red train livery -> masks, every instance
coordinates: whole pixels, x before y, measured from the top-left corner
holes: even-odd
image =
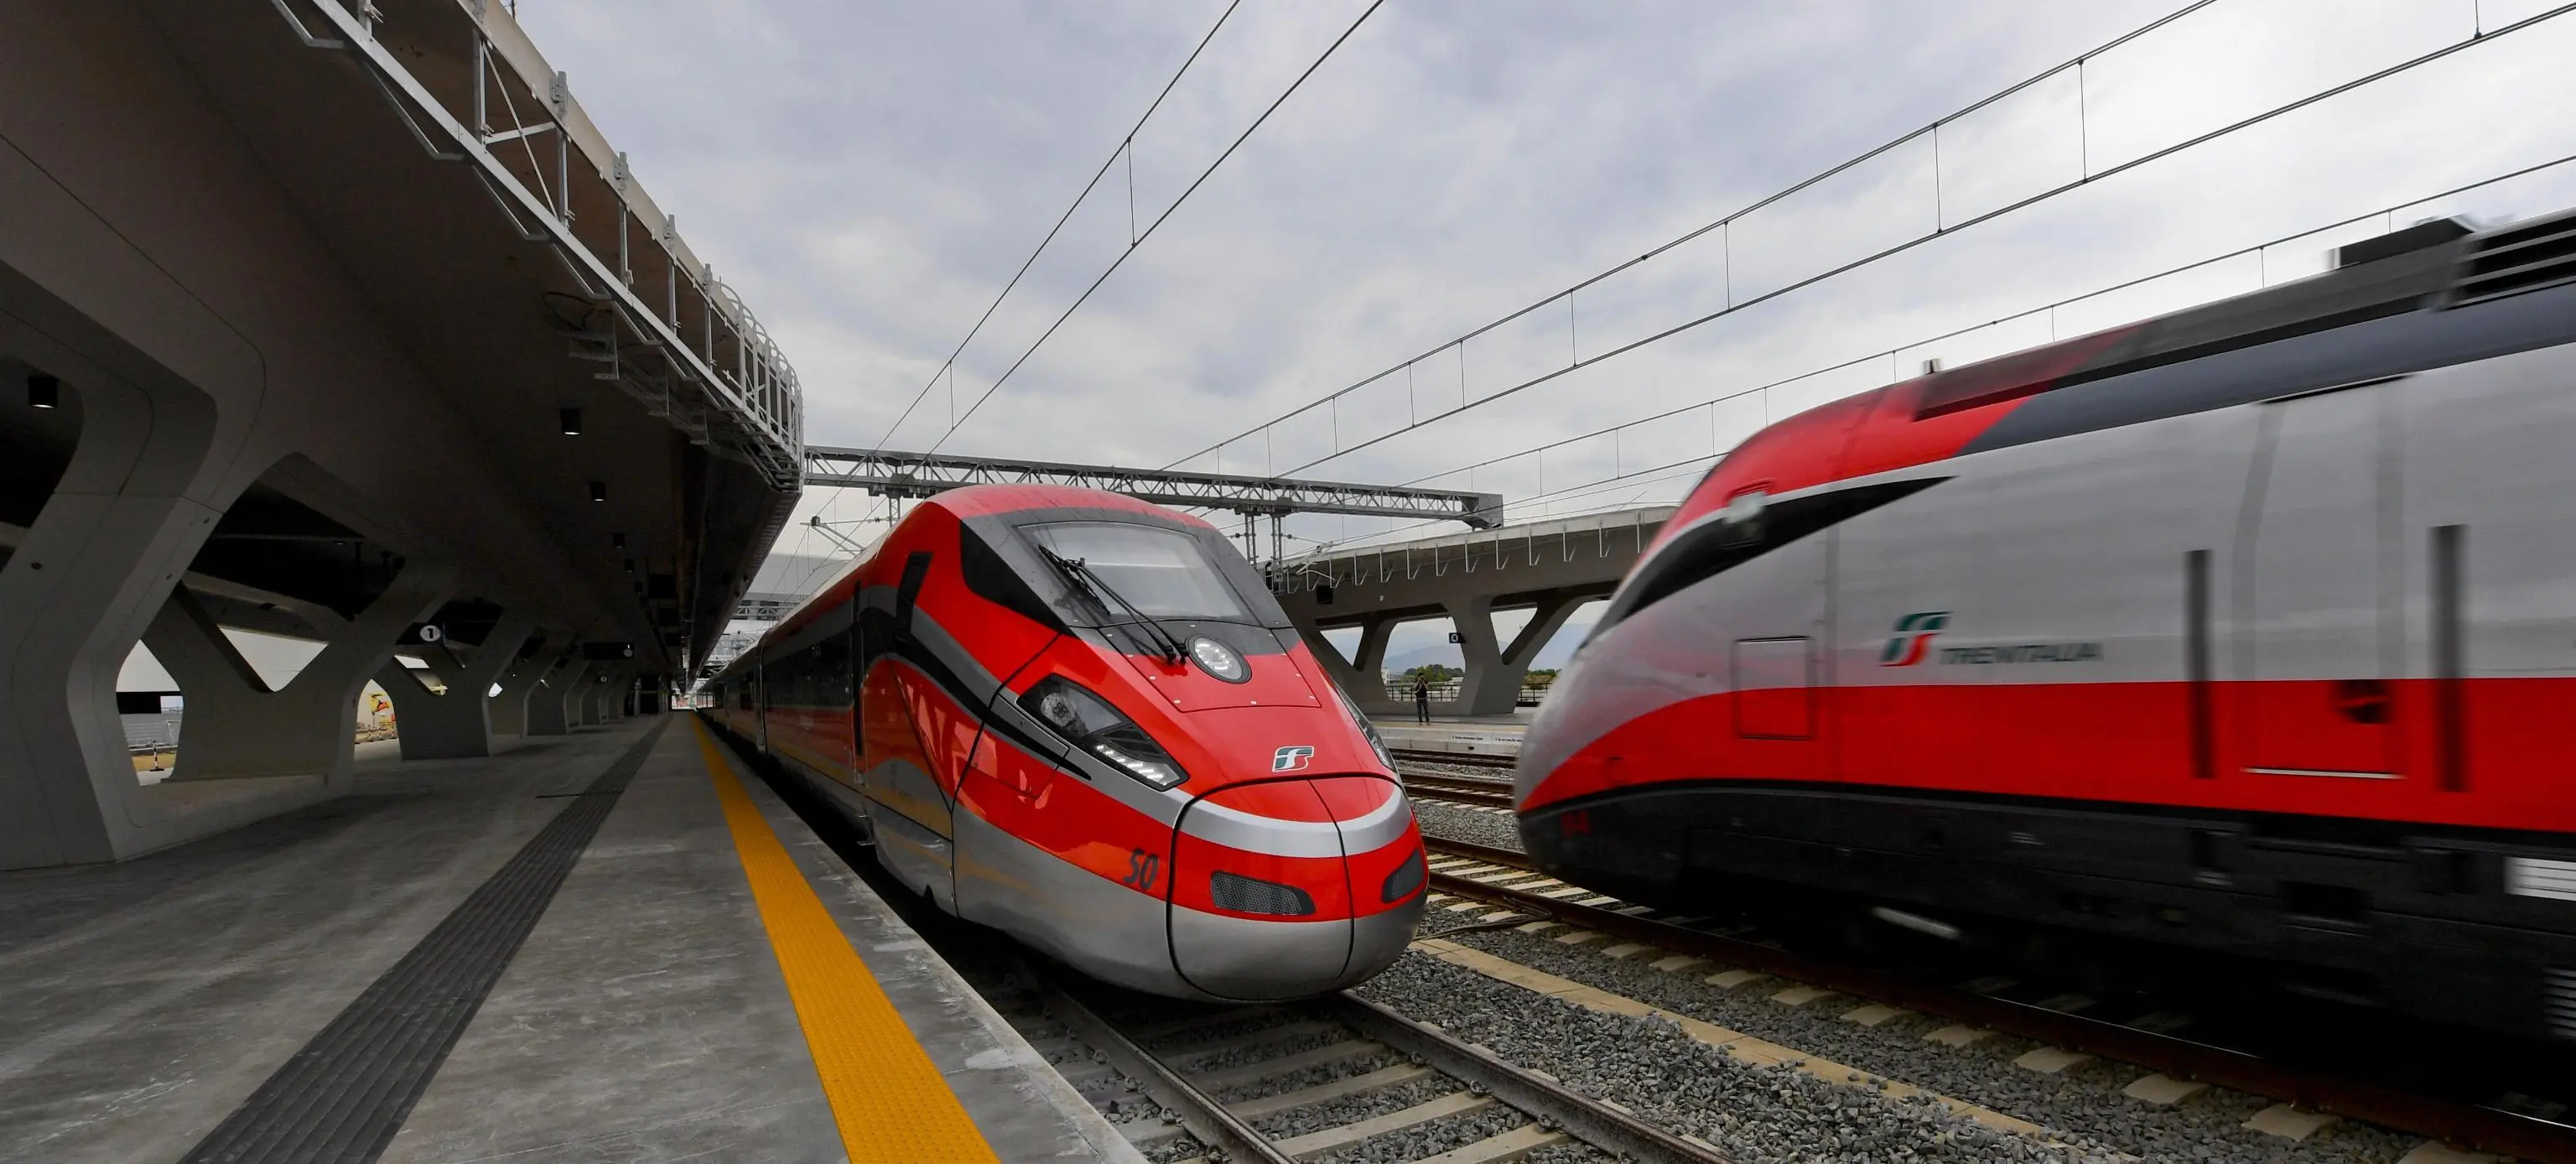
[[[1417,825],[1382,744],[1323,672],[1250,565],[1208,524],[1114,494],[1050,487],[979,486],[947,492],[917,505],[873,553],[801,606],[708,685],[710,719],[829,794],[866,828],[880,864],[950,913],[995,927],[1105,981],[1185,998],[1270,999],[1321,993],[1367,979],[1400,955],[1422,911],[1427,874]]]
[[[2576,414],[2576,214],[2483,231],[2436,221],[2341,251],[2336,270],[2254,294],[1896,384],[1789,417],[1746,442],[1698,485],[1612,600],[1529,731],[1517,780],[1522,832],[1533,855],[1558,877],[1684,911],[1744,888],[1958,940],[2089,951],[2096,967],[2140,956],[2450,1022],[2576,1040]]]

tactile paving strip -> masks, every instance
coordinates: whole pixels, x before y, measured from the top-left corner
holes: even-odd
[[[370,1164],[384,1151],[669,722],[666,718],[620,757],[502,867],[296,1053],[183,1159],[181,1164]]]

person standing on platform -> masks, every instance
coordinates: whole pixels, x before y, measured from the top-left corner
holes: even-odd
[[[1427,724],[1431,722],[1430,711],[1430,692],[1426,679],[1417,672],[1413,687],[1413,693],[1418,723]]]

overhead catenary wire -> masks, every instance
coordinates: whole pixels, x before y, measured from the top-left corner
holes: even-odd
[[[2084,187],[2239,132],[2575,11],[2576,3],[2558,5],[2478,37],[2464,39],[2296,99],[2242,119],[1964,219],[1945,228],[1922,234],[1609,350],[1510,385],[1446,410],[1277,472],[1301,472],[1473,410],[1691,330],[1715,320],[1792,293]],[[1392,374],[1390,369],[1176,460],[1165,468],[1179,465],[1276,425]],[[1456,346],[1463,353],[1465,340],[1591,284],[1596,277],[1459,338],[1438,345],[1407,363],[1416,362]]]
[[[2047,80],[2070,67],[2080,68],[2086,57],[2100,55],[2218,2],[2214,0],[2193,0],[2184,6],[2128,31],[2068,61],[2051,66],[1934,120],[1930,125],[1904,133],[1647,250],[1429,348],[1419,354],[1254,427],[1186,455],[1162,467],[1168,469],[1231,444],[1368,385],[1457,346],[1462,350],[1461,393],[1465,392],[1463,344],[1716,231],[1729,231],[1733,222],[1887,154],[1946,122],[1965,117]],[[1732,304],[1730,248],[1727,301]]]
[[[1375,0],[1260,114],[1134,240],[995,381],[982,392],[968,408],[923,454],[924,458],[936,453],[1062,326],[1180,207],[1368,21],[1386,0]]]
[[[2570,153],[2252,244],[2148,273],[1984,321],[1967,325],[1641,417],[1405,480],[1397,487],[1411,487],[1597,439],[1774,390],[1804,380],[1854,368],[1996,326],[2055,312],[2059,309],[2212,266],[2260,254],[2298,240],[2380,219],[2386,232],[2394,232],[2397,212],[2562,167],[2576,166],[2576,153]],[[1656,466],[1591,480],[1520,500],[1516,505],[1543,501],[1594,485],[1631,480],[1640,475],[1723,457],[1732,448]],[[1327,548],[1441,524],[1437,519],[1403,524],[1350,539],[1305,539]]]
[[[945,374],[951,377],[951,428],[955,425],[953,368],[957,360],[1050,245],[1107,174],[1123,158],[1127,161],[1131,230],[1131,249],[1135,244],[1133,217],[1133,140],[1243,2],[1232,0],[1130,129],[1076,197],[939,368],[870,450],[879,453]]]

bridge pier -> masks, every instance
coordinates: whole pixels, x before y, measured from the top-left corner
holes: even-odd
[[[1576,609],[1599,594],[1592,590],[1571,590],[1537,595],[1531,618],[1508,645],[1501,644],[1491,622],[1496,596],[1477,595],[1447,600],[1443,604],[1461,638],[1464,678],[1451,714],[1475,716],[1508,715],[1516,709],[1519,692],[1536,655]]]
[[[1381,677],[1392,631],[1403,623],[1447,616],[1458,635],[1465,675],[1451,713],[1478,717],[1511,714],[1532,661],[1584,603],[1610,595],[1673,510],[1667,506],[1652,506],[1586,517],[1550,520],[1383,546],[1371,546],[1279,564],[1270,575],[1274,594],[1321,664],[1368,715],[1407,716],[1413,708],[1402,692],[1390,698]],[[1493,629],[1494,611],[1530,609],[1531,619],[1507,644]],[[1329,631],[1360,629],[1358,648],[1348,659],[1325,637]]]

